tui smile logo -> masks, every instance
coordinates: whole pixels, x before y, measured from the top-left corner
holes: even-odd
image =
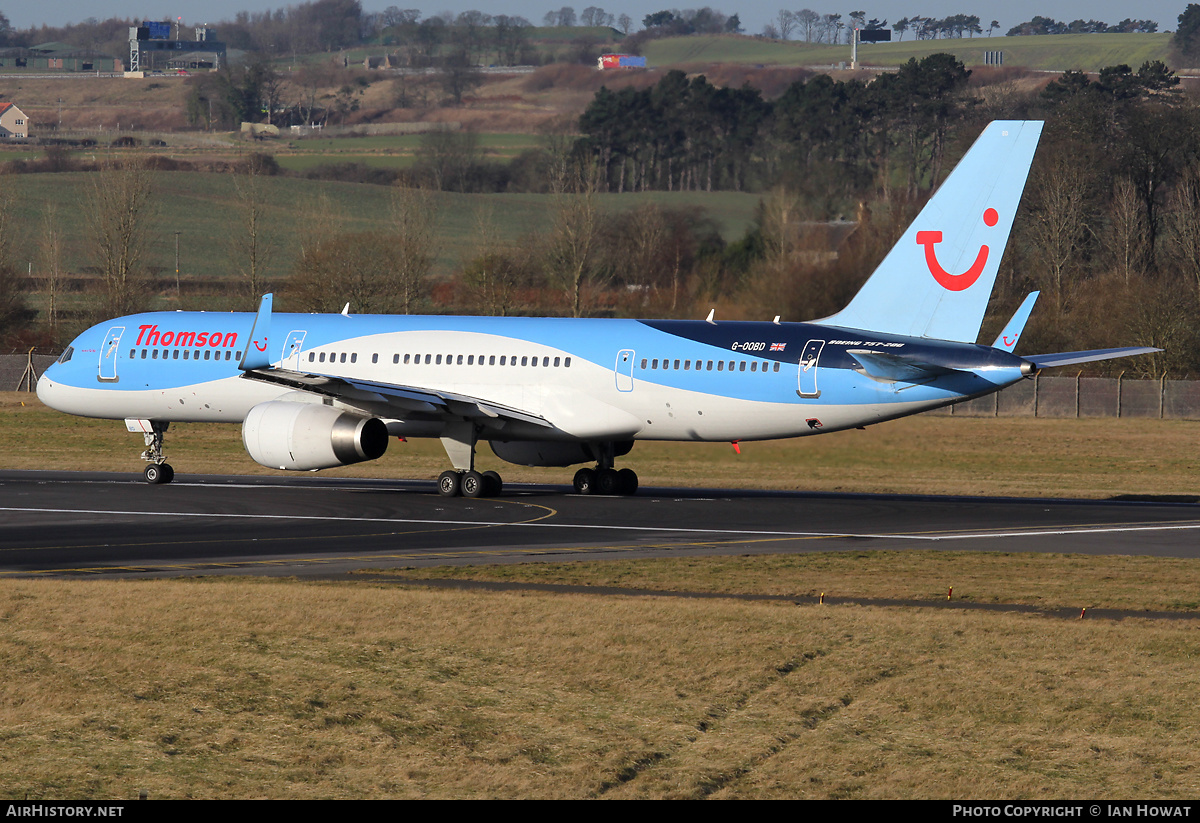
[[[968,270],[961,274],[952,274],[946,271],[937,260],[934,246],[942,240],[942,231],[917,231],[916,242],[924,247],[926,263],[932,276],[941,286],[952,291],[962,291],[973,285],[979,278],[986,264],[989,253],[989,247],[982,244],[974,262]],[[994,208],[988,208],[982,216],[987,227],[994,227],[998,221],[998,214]]]

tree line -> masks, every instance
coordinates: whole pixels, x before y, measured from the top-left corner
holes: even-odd
[[[1077,19],[1068,23],[1041,16],[1034,16],[1031,20],[1018,24],[1007,31],[1006,36],[1021,36],[1063,34],[1104,33],[1155,33],[1158,29],[1157,21],[1126,18],[1119,23],[1111,25],[1094,19],[1087,20]]]
[[[484,209],[450,279],[431,279],[427,238],[435,234],[410,215],[436,216],[436,196],[396,203],[385,226],[365,233],[336,230],[338,221],[315,210],[283,298],[294,308],[338,310],[348,294],[375,310],[695,316],[699,307],[719,303],[729,316],[804,319],[827,315],[842,306],[898,236],[929,192],[991,118],[1041,118],[1047,123],[997,289],[994,322],[1001,322],[1028,290],[1041,289],[1043,298],[1026,336],[1030,349],[1101,348],[1123,342],[1162,346],[1166,354],[1119,366],[1133,373],[1195,375],[1200,365],[1200,108],[1165,65],[1109,66],[1094,76],[1067,71],[1037,91],[983,85],[950,55],[932,55],[866,82],[806,75],[772,99],[753,87],[721,88],[702,76],[668,72],[651,86],[600,90],[579,120],[579,136],[549,134],[544,145],[512,165],[526,171],[479,185],[470,133],[429,135],[416,168],[397,181],[396,192],[539,190],[551,195],[551,216],[542,229],[523,237],[502,239]],[[599,194],[657,190],[755,190],[763,198],[754,224],[744,237],[726,244],[704,212],[645,204],[616,215],[599,209]],[[110,262],[96,263],[106,288],[105,310],[149,299],[126,275],[146,266],[115,246]],[[247,217],[236,233],[257,238],[237,244],[246,304],[261,283],[254,281],[270,248],[270,230]],[[54,260],[55,228],[47,223],[39,241],[46,261]],[[2,284],[16,274],[10,259],[0,273],[0,314],[12,312]],[[246,184],[238,202],[253,203],[256,187]],[[92,246],[106,247],[96,225]],[[265,163],[246,177],[275,170]],[[115,177],[100,189],[118,191]]]
[[[579,119],[579,127],[584,136],[577,148],[599,163],[604,191],[684,190],[763,190],[769,181],[786,181],[827,197],[845,195],[879,179],[889,188],[897,170],[905,190],[911,193],[938,173],[944,154],[946,129],[951,125],[970,73],[950,55],[940,54],[906,63],[897,72],[882,74],[869,83],[858,80],[835,81],[823,73],[791,84],[777,99],[769,101],[754,87],[717,88],[701,74],[690,79],[681,71],[668,71],[656,85],[642,90],[629,86],[614,91],[602,87]]]

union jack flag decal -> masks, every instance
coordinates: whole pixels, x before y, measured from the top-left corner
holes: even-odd
[[[770,346],[770,351],[784,351],[786,343],[772,343]]]

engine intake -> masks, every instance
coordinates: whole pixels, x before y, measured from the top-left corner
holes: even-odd
[[[259,404],[250,409],[243,424],[243,440],[247,453],[259,464],[275,469],[304,471],[335,467],[379,458],[385,453],[388,442],[387,426],[379,419],[360,416],[320,404],[283,401],[271,401]]]

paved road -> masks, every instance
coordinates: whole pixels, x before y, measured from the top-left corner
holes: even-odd
[[[433,482],[292,477],[269,478],[180,475],[168,486],[148,486],[136,475],[0,471],[0,577],[37,575],[333,574],[358,568],[628,557],[861,550],[932,549],[1126,554],[1200,557],[1200,506],[1192,502],[1092,501],[764,492],[729,490],[644,488],[633,498],[575,496],[564,486],[508,484],[501,498],[480,500],[446,499],[435,495]]]

